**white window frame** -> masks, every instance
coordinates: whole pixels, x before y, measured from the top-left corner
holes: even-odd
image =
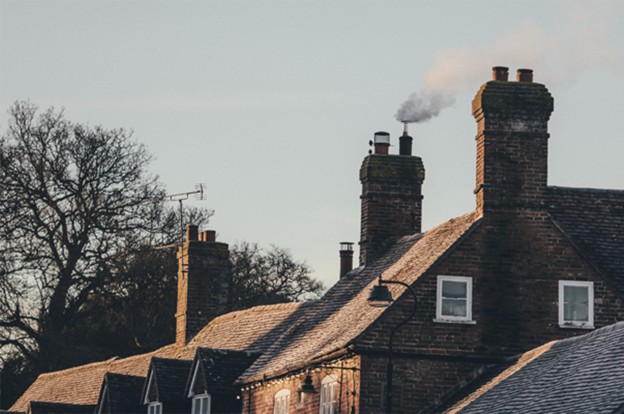
[[[563,328],[575,328],[594,329],[594,284],[590,281],[559,280],[559,302],[558,306],[559,312],[559,326]],[[565,320],[564,307],[565,302],[564,291],[566,286],[581,287],[586,287],[588,290],[588,322]]]
[[[148,404],[147,411],[148,414],[162,414],[162,403],[160,402],[152,402]]]
[[[330,375],[324,377],[321,383],[321,387],[319,409],[319,414],[336,414],[338,395],[337,397],[338,387],[338,382],[334,376]]]
[[[197,413],[202,414],[210,414],[211,410],[211,395],[208,393],[203,393],[201,394],[193,395],[192,401],[192,405],[191,414],[195,414],[197,405],[199,405]],[[207,409],[205,408],[207,405]]]
[[[289,389],[284,388],[280,390],[275,394],[274,399],[274,407],[273,414],[288,414],[290,403],[290,397],[291,393]],[[285,405],[281,404],[285,403]]]
[[[437,289],[436,312],[436,318],[433,322],[450,323],[462,323],[473,324],[476,322],[472,320],[472,277],[462,276],[439,275],[437,278]],[[462,282],[466,283],[466,316],[442,315],[442,298],[443,284],[445,281],[458,282]]]

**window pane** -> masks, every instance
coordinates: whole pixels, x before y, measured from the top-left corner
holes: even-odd
[[[201,414],[209,414],[210,401],[209,397],[205,396],[207,397],[202,397],[201,401],[202,405],[202,407]]]
[[[467,282],[447,281],[443,281],[442,292],[442,296],[445,298],[466,298],[467,286]]]
[[[588,287],[582,286],[564,286],[564,319],[567,321],[589,322],[589,317],[588,307],[589,303],[589,294]]]
[[[324,384],[322,384],[321,391],[321,396],[320,400],[321,410],[320,409],[321,414],[335,414],[337,405],[337,384],[336,380],[331,382],[327,382]]]
[[[442,299],[442,315],[447,316],[467,317],[467,312],[466,301],[465,299]]]
[[[281,392],[277,394],[274,400],[274,407],[273,414],[288,414],[289,407],[290,393],[288,392]]]

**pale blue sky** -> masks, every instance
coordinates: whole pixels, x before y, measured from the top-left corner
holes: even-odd
[[[217,210],[211,224],[223,242],[243,240],[288,247],[297,259],[305,260],[328,286],[338,275],[338,241],[358,241],[360,211],[358,170],[374,131],[388,130],[395,145],[402,126],[392,118],[405,97],[427,84],[450,86],[457,92],[455,104],[430,121],[410,127],[416,154],[422,156],[427,170],[424,191],[424,228],[429,228],[474,208],[475,128],[469,105],[480,84],[490,79],[490,66],[509,65],[512,77],[518,67],[534,68],[536,81],[547,84],[556,101],[550,125],[550,184],[624,189],[624,107],[621,100],[624,95],[624,2],[460,1],[0,1],[0,130],[6,130],[6,109],[16,100],[28,99],[42,107],[64,107],[67,119],[96,125],[133,129],[135,138],[146,145],[155,158],[150,170],[159,175],[171,193],[190,191],[198,181],[207,184],[207,200],[200,204]]]

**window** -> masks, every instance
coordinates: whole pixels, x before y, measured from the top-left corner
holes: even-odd
[[[282,389],[275,394],[274,401],[274,409],[273,414],[288,414],[290,398],[290,390],[286,389]]]
[[[158,402],[153,402],[148,405],[148,414],[162,414],[162,403]]]
[[[594,322],[594,295],[593,282],[575,281],[559,281],[559,325],[563,327],[576,327],[593,328]]]
[[[438,276],[437,287],[436,321],[443,322],[472,322],[472,278],[468,277],[452,276]]]
[[[330,375],[324,378],[321,383],[320,408],[320,414],[335,414],[337,406],[337,387],[338,383],[334,377]]]
[[[192,414],[210,414],[211,404],[211,398],[210,394],[205,393],[199,395],[193,396],[192,403]]]

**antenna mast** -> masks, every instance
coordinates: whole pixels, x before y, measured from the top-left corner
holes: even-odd
[[[204,200],[204,191],[205,185],[200,183],[195,185],[195,189],[194,191],[178,193],[174,194],[167,195],[163,197],[163,201],[178,201],[179,203],[181,239],[179,240],[183,241],[184,237],[184,229],[183,206],[183,201],[188,200],[191,195],[195,195],[196,200]]]

